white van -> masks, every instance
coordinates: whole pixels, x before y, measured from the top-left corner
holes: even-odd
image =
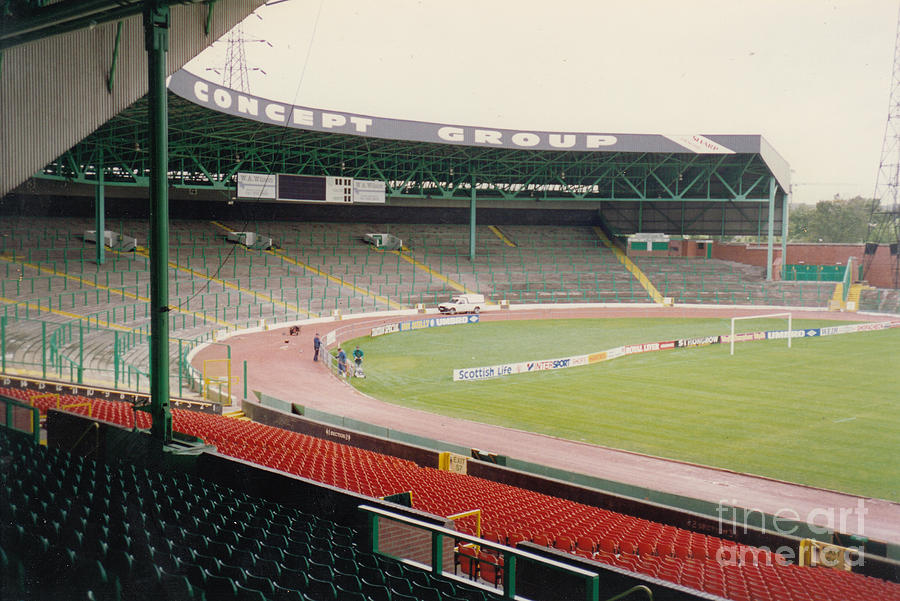
[[[438,308],[441,313],[447,313],[451,314],[472,312],[476,314],[480,312],[485,303],[485,299],[484,295],[478,294],[462,294],[451,298],[449,302],[439,304]]]

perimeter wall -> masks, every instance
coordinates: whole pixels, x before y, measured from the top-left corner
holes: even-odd
[[[785,263],[789,265],[801,264],[812,265],[845,265],[850,256],[858,267],[863,261],[865,244],[792,243],[787,245],[787,255]],[[712,258],[763,267],[766,263],[767,247],[762,244],[731,244],[715,242],[712,249]],[[881,288],[893,288],[893,258],[887,245],[879,245],[866,278],[869,284]],[[776,245],[774,252],[774,261],[780,265],[781,251],[780,245]],[[857,279],[858,273],[854,270],[853,278]]]

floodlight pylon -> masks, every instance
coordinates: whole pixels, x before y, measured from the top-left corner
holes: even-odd
[[[876,253],[878,244],[887,242],[892,245],[891,264],[893,287],[900,288],[900,205],[897,200],[900,196],[900,14],[898,14],[898,23],[895,35],[895,45],[889,106],[880,160],[869,220],[863,264],[863,280],[867,277]]]
[[[249,68],[247,62],[246,43],[263,43],[272,48],[271,43],[263,39],[251,39],[245,37],[242,22],[230,30],[225,41],[227,45],[225,61],[221,71],[222,79],[222,85],[227,88],[245,93],[250,93],[250,86],[249,71],[258,71],[264,75],[267,73],[262,69],[257,67]],[[208,69],[220,74],[219,69]]]

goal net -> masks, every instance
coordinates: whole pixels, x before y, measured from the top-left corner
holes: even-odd
[[[752,316],[734,317],[731,320],[730,350],[730,354],[734,355],[735,342],[736,338],[736,322],[741,321],[780,318],[786,318],[787,322],[787,346],[791,349],[792,333],[792,315],[788,312],[780,313]]]

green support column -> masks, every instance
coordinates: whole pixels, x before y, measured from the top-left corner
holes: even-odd
[[[782,251],[781,256],[782,260],[781,279],[783,280],[786,274],[787,256],[787,246],[789,226],[789,216],[790,194],[785,194],[783,202],[782,219]]]
[[[379,519],[378,515],[374,513],[369,513],[370,520],[369,520],[371,543],[371,553],[377,553],[379,549]]]
[[[114,387],[118,390],[118,384],[120,367],[119,362],[119,338],[118,331],[114,331]]]
[[[6,372],[6,326],[7,318],[5,315],[0,318],[0,371]]]
[[[469,257],[470,261],[474,261],[475,257],[476,231],[475,233],[476,223],[476,190],[475,179],[473,175],[472,181],[470,207],[470,225],[469,248]]]
[[[32,413],[32,430],[34,442],[36,445],[40,445],[40,414],[38,408],[33,408]]]
[[[503,596],[507,599],[516,599],[516,577],[517,568],[516,563],[517,557],[511,553],[504,552],[504,564],[505,574],[503,580]]]
[[[439,576],[443,573],[443,536],[438,532],[432,531],[431,551],[432,567],[432,573]]]
[[[84,358],[84,322],[80,320],[78,321],[79,331],[78,363],[77,370],[77,384],[83,384]]]
[[[95,187],[95,221],[96,243],[96,261],[99,266],[105,264],[105,200],[104,177],[103,151],[101,147],[99,151],[97,170],[97,183]]]
[[[774,226],[775,199],[776,183],[775,178],[771,176],[769,186],[768,217],[767,240],[766,281],[772,281],[773,277],[772,273],[773,263],[773,248]]]
[[[41,364],[42,374],[42,378],[45,379],[47,378],[47,358],[46,354],[47,344],[47,322],[43,321],[41,322],[42,336],[42,359]]]
[[[172,422],[169,398],[169,368],[168,343],[169,339],[168,298],[168,200],[167,196],[168,140],[168,127],[166,77],[166,57],[168,48],[169,8],[158,0],[146,0],[144,7],[143,18],[145,33],[146,50],[148,55],[150,155],[150,314],[151,324],[150,349],[150,384],[152,425],[151,435],[165,445],[172,441]]]
[[[183,340],[179,338],[178,343],[178,382],[179,398],[184,396],[183,392],[184,366],[185,360],[183,352]]]
[[[113,54],[111,64],[107,79],[107,88],[109,93],[112,93],[114,80],[116,69],[120,46],[121,37],[123,26],[123,21],[118,21]]]

